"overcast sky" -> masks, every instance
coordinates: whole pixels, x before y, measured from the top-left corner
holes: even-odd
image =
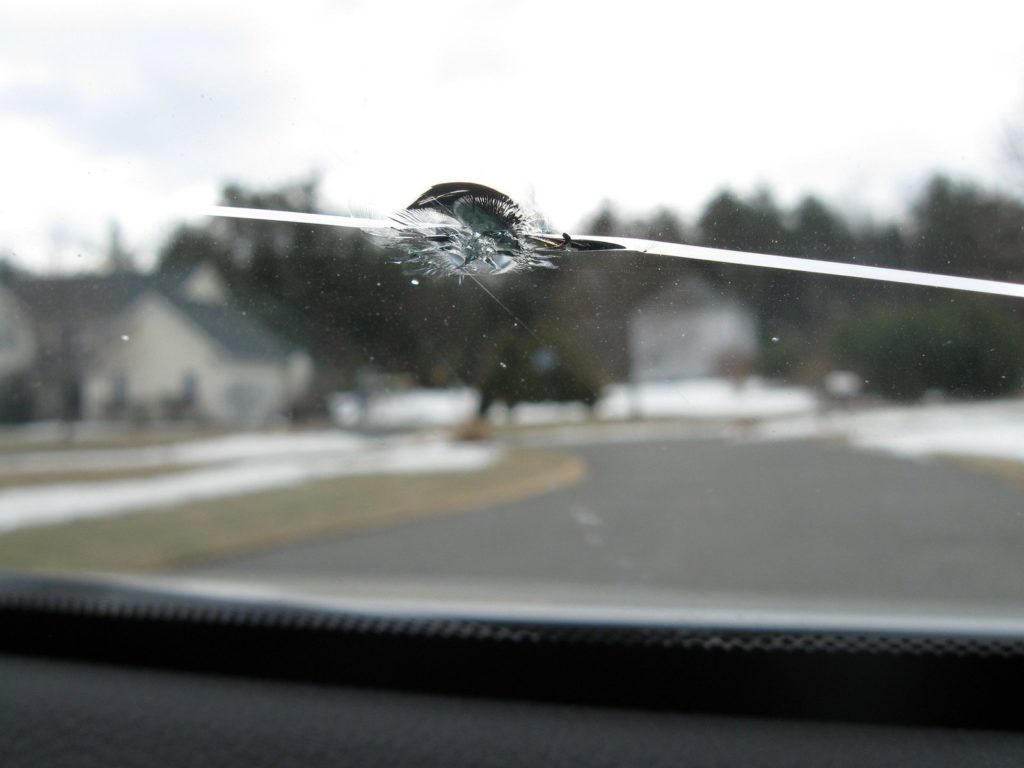
[[[852,212],[882,216],[900,212],[928,174],[939,169],[988,184],[1005,182],[1000,146],[1007,124],[1024,124],[1024,2],[920,3],[673,3],[439,2],[291,2],[220,4],[209,2],[3,2],[0,19],[0,250],[26,266],[72,270],[93,265],[114,219],[144,263],[185,211],[214,202],[224,180],[267,186],[318,171],[322,176],[327,206],[337,212],[385,211],[402,206],[434,182],[476,180],[535,203],[558,227],[571,230],[606,197],[635,212],[664,203],[691,217],[710,194],[727,185],[744,192],[768,184],[786,203],[811,190]]]

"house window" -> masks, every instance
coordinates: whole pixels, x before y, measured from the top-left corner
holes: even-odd
[[[114,408],[123,408],[128,405],[129,385],[128,376],[123,372],[118,372],[113,375],[111,383],[111,406]]]
[[[184,372],[182,380],[182,390],[181,399],[184,404],[191,405],[197,401],[198,395],[199,380],[196,372],[192,370],[188,370]]]

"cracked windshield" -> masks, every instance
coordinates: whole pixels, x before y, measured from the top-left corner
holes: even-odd
[[[0,571],[360,601],[452,601],[479,606],[686,611],[787,610],[1024,618],[1024,55],[1024,7],[861,4],[825,12],[816,4],[740,4],[671,11],[657,4],[436,3],[395,13],[371,4],[15,3],[0,13]]]

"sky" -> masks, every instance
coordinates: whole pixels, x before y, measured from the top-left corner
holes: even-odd
[[[709,196],[726,186],[745,193],[766,185],[786,204],[811,191],[855,216],[898,217],[929,175],[937,170],[992,186],[1009,183],[1003,146],[1008,127],[1024,125],[1024,2],[709,3],[516,1],[401,3],[373,2],[31,2],[4,0],[0,16],[0,253],[31,269],[73,271],[96,267],[114,221],[142,265],[151,264],[162,238],[216,198],[227,180],[262,188],[318,174],[328,212],[378,215],[405,205],[433,183],[456,180],[486,183],[538,207],[559,230],[574,230],[605,199],[637,214],[664,204],[692,219]]]

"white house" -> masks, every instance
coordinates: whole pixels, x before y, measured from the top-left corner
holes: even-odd
[[[729,374],[753,359],[758,349],[755,314],[736,297],[722,292],[702,278],[690,277],[663,288],[643,302],[634,310],[629,325],[630,377],[633,382],[669,381]]]
[[[225,425],[256,426],[288,414],[292,403],[306,392],[313,372],[309,354],[278,337],[229,302],[226,288],[215,270],[204,265],[176,282],[141,274],[117,274],[103,277],[21,278],[11,283],[11,292],[32,319],[38,350],[31,368],[37,396],[36,415],[41,418],[196,418]]]

